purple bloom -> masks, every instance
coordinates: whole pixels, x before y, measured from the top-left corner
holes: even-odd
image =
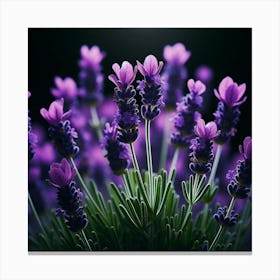
[[[61,163],[55,163],[51,164],[49,172],[49,176],[52,184],[53,185],[56,187],[63,187],[70,183],[72,181],[76,174],[75,170],[72,168],[68,161],[64,158],[65,159],[62,159]]]
[[[214,218],[221,226],[228,227],[234,226],[236,224],[238,215],[233,209],[228,217],[226,214],[227,212],[227,208],[226,206],[224,207],[219,207],[219,208],[216,214],[214,214]]]
[[[31,118],[29,116],[29,110],[28,113],[28,160],[30,161],[34,156],[35,152],[34,150],[37,146],[38,139],[36,134],[31,131],[32,129],[31,122]],[[31,94],[29,91],[28,93],[28,98],[32,97],[31,96]]]
[[[126,146],[118,140],[118,136],[117,127],[115,124],[112,126],[108,123],[105,124],[104,134],[104,138],[102,142],[102,147],[106,149],[107,153],[106,156],[109,162],[110,167],[112,170],[114,174],[119,175],[123,174],[128,166],[129,162],[129,153]]]
[[[153,55],[148,55],[145,59],[143,64],[142,64],[138,61],[137,60],[137,65],[140,72],[145,78],[150,77],[148,78],[152,78],[158,75],[160,72],[163,66],[163,62],[162,61],[158,62],[157,58]]]
[[[225,77],[221,82],[219,86],[219,90],[218,92],[215,88],[214,92],[216,97],[221,101],[231,108],[232,107],[238,106],[242,104],[246,101],[247,97],[242,98],[245,92],[246,88],[246,84],[244,83],[238,86],[238,84],[233,81],[231,77]]]
[[[76,83],[72,78],[68,77],[67,77],[64,79],[63,79],[59,77],[55,77],[54,81],[56,88],[52,88],[51,91],[52,95],[57,98],[64,98],[67,100],[73,101],[77,96],[78,94],[78,89]]]
[[[211,68],[205,65],[202,65],[198,67],[195,72],[195,77],[200,80],[204,83],[210,83],[213,78],[213,72]]]
[[[215,140],[216,143],[221,145],[227,142],[231,137],[235,135],[236,131],[236,126],[239,121],[240,113],[239,106],[246,101],[246,97],[242,98],[245,92],[246,87],[245,83],[239,86],[235,83],[233,81],[230,77],[225,77],[222,81],[219,86],[219,92],[215,89],[215,94],[220,101],[218,105],[217,111],[214,113],[215,119],[216,125],[217,123],[218,128],[221,132],[219,136]]]
[[[246,160],[251,160],[252,156],[252,138],[250,137],[246,137],[243,142],[243,146],[241,145],[239,146],[239,150],[241,154],[242,154],[245,160],[248,159]]]
[[[105,57],[106,56],[105,52],[102,52],[98,46],[92,46],[91,48],[87,47],[89,46],[83,45],[80,50],[81,60],[80,58],[79,65],[82,69],[83,68],[94,70],[94,71],[99,70],[101,62]]]
[[[71,114],[71,111],[63,112],[64,99],[62,98],[59,100],[57,100],[51,103],[51,104],[48,111],[44,108],[41,109],[40,112],[44,119],[51,125],[59,125],[57,124],[61,121],[63,121],[69,118]]]
[[[93,46],[91,49],[86,46],[82,46],[80,52],[81,56],[81,60],[79,62],[80,69],[79,78],[80,83],[79,94],[87,103],[94,105],[101,102],[103,98],[103,89],[104,77],[100,70],[102,70],[101,63],[105,56],[105,53],[101,51],[98,46]]]
[[[160,111],[160,106],[163,104],[161,90],[161,78],[159,74],[163,66],[163,62],[158,62],[156,58],[152,54],[146,57],[143,66],[138,60],[137,63],[140,73],[144,76],[144,80],[138,82],[139,84],[137,88],[140,90],[140,94],[142,98],[141,114],[144,119],[150,121],[155,119],[159,115]]]
[[[206,88],[206,87],[202,82],[198,80],[199,81],[194,81],[193,79],[189,79],[187,84],[189,91],[197,95],[200,95],[205,92]]]
[[[236,198],[243,199],[247,198],[251,189],[252,179],[252,141],[251,137],[246,137],[243,142],[243,148],[240,144],[240,152],[243,156],[243,160],[238,161],[235,172],[235,176],[234,177],[230,182],[227,188],[229,194],[234,197]]]
[[[118,63],[114,63],[112,67],[115,73],[115,75],[113,74],[109,75],[109,80],[113,82],[120,90],[125,90],[135,79],[137,71],[137,67],[132,68],[134,67],[129,63],[130,62],[124,61],[121,67],[120,66]]]
[[[211,140],[213,139],[219,134],[217,130],[217,126],[215,122],[210,122],[205,125],[205,121],[203,119],[199,119],[197,122],[197,124],[194,128],[194,131],[196,135],[203,139],[207,140]]]
[[[165,46],[163,53],[163,56],[167,63],[174,65],[184,65],[187,61],[191,55],[191,52],[186,50],[185,46],[181,43],[177,43],[172,46],[169,45]]]

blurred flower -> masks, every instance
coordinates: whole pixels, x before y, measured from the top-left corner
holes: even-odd
[[[35,153],[34,149],[36,149],[38,141],[38,138],[36,134],[31,131],[32,130],[31,119],[29,116],[29,110],[28,112],[28,160],[31,161],[29,160],[33,159]],[[28,94],[28,98],[31,97],[31,93],[29,91]]]
[[[240,152],[243,156],[245,160],[248,159],[246,160],[251,160],[252,158],[252,138],[250,137],[246,137],[243,142],[243,146],[241,145],[239,146],[239,150]]]
[[[199,80],[195,81],[193,79],[189,79],[187,84],[189,91],[196,95],[200,95],[205,92],[206,88],[206,86],[200,81]]]
[[[100,68],[100,64],[105,57],[106,56],[105,52],[102,52],[98,46],[95,46],[95,45],[90,48],[88,46],[84,45],[83,45],[80,50],[81,60],[80,58],[79,65],[81,68],[85,68],[93,70],[97,70]]]
[[[213,72],[211,68],[205,65],[201,65],[196,69],[195,74],[196,79],[201,80],[203,83],[208,84],[213,78]]]
[[[63,81],[63,79],[59,77],[55,77],[54,81],[56,88],[52,88],[51,91],[52,95],[57,98],[63,98],[66,100],[72,101],[77,97],[78,93],[78,89],[76,83],[72,78],[68,77],[66,77]]]
[[[211,140],[213,139],[219,134],[217,130],[217,126],[215,122],[210,122],[205,125],[205,121],[203,119],[199,119],[197,122],[197,124],[194,128],[194,131],[196,135],[203,139],[207,140]]]
[[[172,46],[168,45],[164,47],[163,55],[165,60],[170,64],[175,65],[184,65],[187,61],[191,55],[191,52],[186,50],[185,46],[181,43],[177,43]]]
[[[117,126],[116,125],[110,126],[110,124],[106,122],[104,132],[104,138],[102,142],[102,147],[106,149],[107,153],[106,156],[109,162],[109,164],[114,174],[119,175],[123,174],[128,166],[129,162],[129,153],[126,146],[118,140]]]

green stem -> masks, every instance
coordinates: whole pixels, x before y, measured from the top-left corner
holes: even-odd
[[[140,172],[140,171],[138,163],[135,152],[134,147],[132,143],[129,144],[132,158],[133,166],[135,170]]]
[[[81,232],[83,236],[85,242],[90,252],[91,250],[92,252],[92,249],[89,243],[85,234],[84,230],[81,230]]]
[[[100,141],[103,137],[103,133],[101,127],[101,123],[97,113],[96,107],[95,106],[91,106],[92,126],[93,124],[93,126],[96,130],[98,138]]]
[[[193,206],[192,204],[189,204],[187,212],[184,220],[182,224],[181,229],[182,230],[184,229],[188,221],[189,217],[191,214]]]
[[[202,217],[201,228],[204,233],[206,230],[205,226],[206,226],[208,211],[209,213],[209,203],[205,203],[203,210],[203,215]]]
[[[210,175],[208,182],[209,185],[210,183],[211,187],[214,182],[217,170],[218,165],[222,151],[223,147],[222,145],[218,145],[214,161]]]
[[[159,167],[159,172],[162,169],[164,169],[166,165],[168,150],[168,140],[170,132],[170,116],[168,113],[166,124],[164,128],[164,132],[162,142],[160,158]]]
[[[172,172],[175,168],[176,166],[179,154],[179,149],[176,148],[176,149],[173,156],[171,164],[169,171],[169,174],[168,181],[170,181]]]
[[[219,228],[219,229],[208,251],[210,251],[215,248],[214,247],[219,239],[222,233],[222,231],[224,227],[221,225]],[[225,218],[229,217],[234,206],[235,202],[235,198],[233,196],[230,202],[230,204],[227,211]]]
[[[47,233],[46,233],[45,229],[42,224],[38,214],[32,200],[30,195],[28,190],[28,201],[33,213],[38,224],[45,236],[47,237]]]
[[[151,150],[150,133],[150,123],[152,123],[148,120],[146,120],[145,123],[145,127],[146,153],[148,170],[149,178],[150,196],[151,203],[153,200],[154,195],[153,176],[153,171],[152,154]]]

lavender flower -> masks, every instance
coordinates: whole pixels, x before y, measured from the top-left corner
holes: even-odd
[[[227,188],[228,192],[231,196],[236,198],[243,199],[247,198],[249,193],[251,189],[252,173],[252,141],[251,137],[246,137],[243,142],[243,147],[241,144],[239,148],[240,152],[243,156],[243,160],[240,160],[237,165],[234,178],[232,175],[232,179]]]
[[[183,97],[181,102],[177,103],[176,114],[174,118],[174,126],[178,132],[172,133],[171,138],[171,142],[175,147],[179,149],[183,149],[187,147],[191,138],[193,138],[194,134],[193,128],[197,120],[201,118],[201,114],[199,112],[202,106],[202,102],[203,100],[201,95],[206,89],[205,85],[202,82],[198,81],[195,82],[192,78],[187,83],[190,93],[184,97]]]
[[[176,106],[176,101],[182,97],[183,93],[183,86],[187,77],[187,71],[184,65],[189,58],[191,53],[185,49],[185,46],[181,43],[177,43],[173,46],[168,45],[164,47],[163,56],[167,63],[165,65],[164,71],[162,75],[163,85],[163,93],[165,105],[167,110],[173,110]]]
[[[78,138],[78,135],[74,128],[71,127],[71,122],[67,119],[71,116],[71,111],[63,112],[64,99],[62,98],[59,100],[57,100],[51,103],[48,111],[44,108],[41,109],[40,112],[44,119],[50,124],[49,133],[50,138],[52,139],[58,152],[64,157],[68,158],[74,156],[79,152],[79,148],[76,143],[75,139]]]
[[[148,55],[145,59],[144,64],[141,64],[138,60],[137,63],[138,69],[145,79],[137,82],[140,84],[136,88],[140,90],[140,94],[142,98],[141,114],[144,119],[150,121],[156,118],[160,112],[160,107],[163,102],[162,100],[161,87],[161,78],[159,74],[163,66],[163,62],[159,62],[154,55]]]
[[[205,125],[204,119],[199,119],[194,129],[195,133],[198,137],[197,137],[191,141],[191,145],[190,147],[191,151],[190,156],[190,162],[189,167],[192,172],[198,174],[204,174],[210,171],[213,159],[213,144],[212,140],[218,135],[217,127],[214,122],[210,122]]]
[[[70,230],[74,232],[80,231],[87,226],[88,221],[82,205],[81,197],[81,193],[80,189],[76,185],[76,184],[73,180],[76,174],[74,169],[72,169],[69,163],[66,159],[62,159],[61,163],[53,163],[50,168],[49,175],[50,179],[50,183],[57,189],[57,200],[60,207],[57,211],[57,215],[66,219],[66,223]]]
[[[55,77],[54,81],[56,88],[52,88],[51,91],[52,95],[57,98],[63,98],[68,101],[74,101],[78,94],[78,89],[76,83],[72,78],[68,77],[67,77],[64,79],[63,79],[59,77]]]
[[[34,150],[37,146],[38,139],[36,135],[36,134],[31,131],[32,130],[31,119],[29,116],[29,110],[28,113],[28,160],[30,161],[34,156],[35,152]],[[28,98],[32,95],[30,94],[32,93],[28,92]]]
[[[80,72],[79,76],[80,82],[80,89],[79,93],[83,99],[91,104],[95,105],[103,100],[103,87],[104,77],[100,70],[102,70],[101,63],[105,56],[105,53],[101,51],[98,46],[94,46],[90,48],[84,45],[80,50],[81,58],[79,62]]]
[[[240,114],[239,106],[246,101],[247,97],[243,98],[246,88],[246,84],[244,83],[238,86],[238,84],[233,81],[231,77],[225,77],[221,82],[219,86],[219,91],[214,90],[215,96],[220,100],[217,110],[214,114],[215,118],[215,121],[217,125],[219,130],[221,131],[220,136],[215,139],[215,142],[219,144],[223,144],[229,140],[231,136],[234,136],[236,132],[236,126],[239,120]]]
[[[133,70],[132,66],[128,61],[123,61],[121,68],[118,63],[113,64],[113,69],[116,75],[113,74],[108,77],[116,86],[114,91],[115,95],[116,102],[118,106],[118,111],[117,118],[119,134],[118,135],[118,140],[124,143],[132,143],[137,139],[138,135],[138,122],[139,124],[138,108],[135,97],[136,92],[134,88],[131,84],[134,80],[136,75],[137,69],[135,66]]]
[[[109,123],[105,124],[104,134],[104,138],[102,143],[102,147],[106,149],[107,153],[106,156],[109,162],[110,167],[112,170],[114,174],[119,175],[123,174],[128,166],[129,162],[129,153],[126,146],[118,140],[117,125],[113,124],[111,127]]]
[[[217,213],[213,216],[214,218],[221,226],[226,227],[231,227],[235,225],[237,221],[238,214],[233,210],[231,212],[229,216],[227,218],[226,214],[227,212],[227,208],[226,206],[224,207],[219,207]]]
[[[195,77],[200,80],[204,83],[207,84],[212,81],[213,77],[213,72],[211,68],[209,66],[205,65],[202,65],[198,67],[195,72]]]

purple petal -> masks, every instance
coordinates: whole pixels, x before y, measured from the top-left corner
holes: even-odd
[[[147,76],[148,73],[146,71],[143,65],[137,60],[137,67],[140,72],[143,76]]]
[[[219,93],[222,99],[225,100],[225,93],[228,87],[232,84],[233,84],[233,81],[231,77],[228,76],[224,78],[219,85]]]
[[[131,83],[134,75],[133,67],[132,66],[129,62],[125,61],[124,61],[120,70],[120,80],[123,84],[127,84],[127,85]]]
[[[155,56],[153,55],[148,55],[145,59],[144,63],[144,67],[146,71],[149,76],[153,76],[157,74],[158,68],[158,62]]]
[[[116,75],[119,80],[120,80],[120,65],[118,63],[114,63],[112,66],[112,68]]]
[[[112,82],[117,86],[119,86],[118,80],[116,76],[117,75],[112,74],[108,76],[108,79]]]
[[[244,83],[238,86],[238,88],[239,95],[238,96],[238,100],[240,100],[243,96],[246,90],[246,84]]]

